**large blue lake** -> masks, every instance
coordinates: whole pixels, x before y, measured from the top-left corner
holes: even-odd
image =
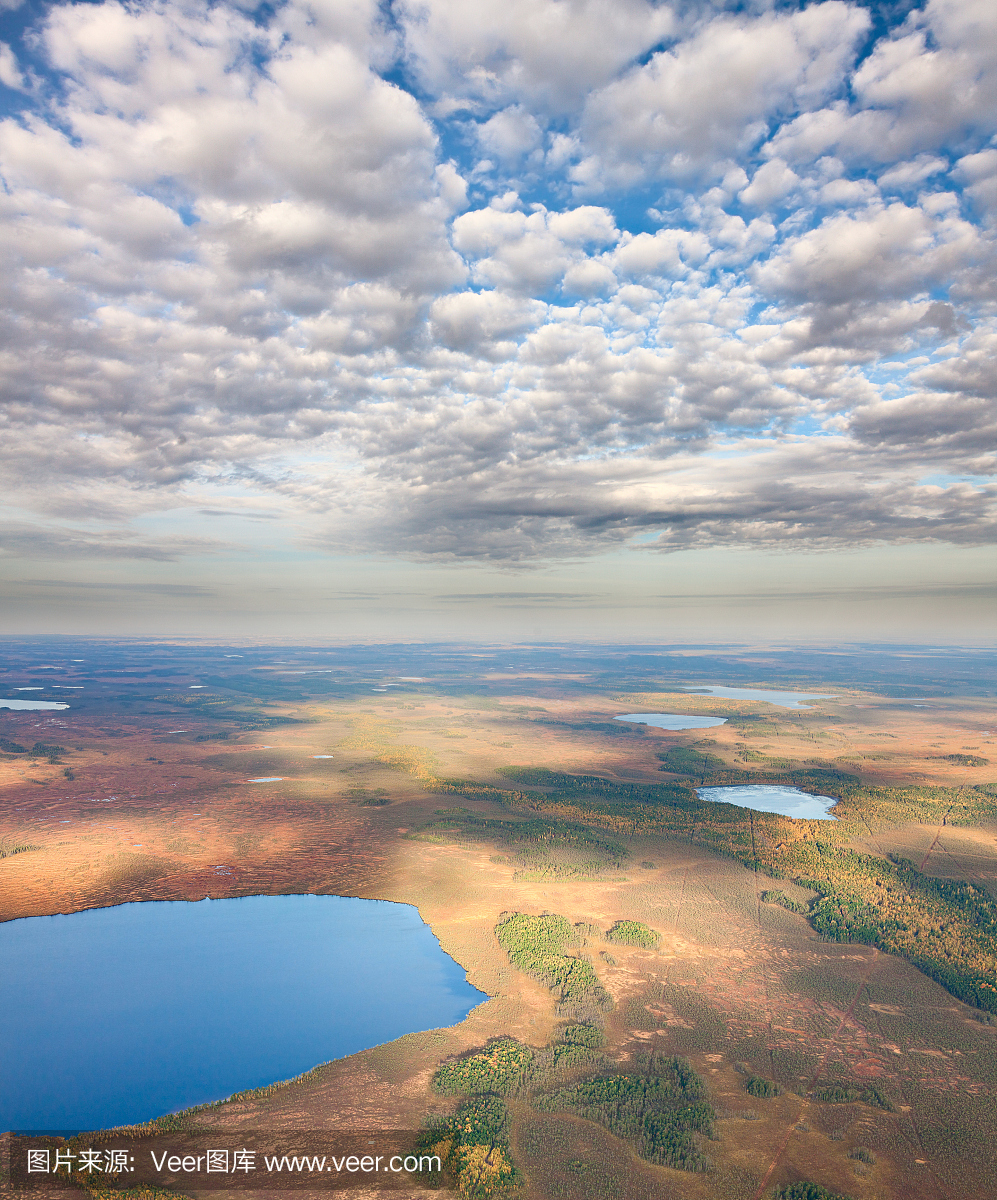
[[[27,918],[0,924],[0,1013],[0,1129],[102,1128],[139,1121],[299,1074],[318,1064],[416,1031],[456,1024],[487,997],[467,983],[464,969],[446,954],[414,906],[334,896],[303,895],[183,902],[133,903],[69,915]]]

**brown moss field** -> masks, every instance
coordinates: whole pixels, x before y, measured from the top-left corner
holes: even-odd
[[[655,951],[618,946],[594,936],[585,949],[614,1004],[606,1016],[607,1052],[623,1064],[646,1048],[687,1056],[705,1081],[718,1114],[717,1140],[702,1143],[713,1167],[701,1175],[650,1165],[601,1127],[574,1117],[541,1113],[513,1100],[512,1155],[523,1175],[522,1200],[593,1197],[755,1200],[775,1185],[807,1178],[856,1200],[969,1200],[997,1195],[997,1030],[910,964],[867,945],[821,941],[803,916],[760,901],[766,886],[806,899],[810,895],[674,836],[625,837],[626,866],[579,878],[539,877],[500,844],[418,832],[440,809],[459,807],[479,816],[509,819],[510,809],[486,790],[516,787],[498,769],[516,765],[653,785],[679,778],[660,759],[671,747],[692,747],[764,779],[776,763],[834,766],[870,785],[968,787],[997,780],[997,719],[991,699],[949,695],[911,701],[833,685],[812,689],[836,693],[805,711],[675,692],[586,690],[585,672],[483,672],[465,696],[419,687],[341,697],[261,698],[256,713],[299,723],[248,728],[231,716],[237,697],[213,688],[226,704],[180,703],[162,682],[151,681],[145,700],[93,699],[62,712],[0,713],[0,735],[26,747],[37,741],[66,747],[55,763],[17,753],[0,755],[0,845],[33,847],[0,859],[0,921],[135,901],[317,892],[414,903],[445,949],[490,998],[458,1026],[417,1034],[323,1066],[263,1099],[238,1098],[199,1115],[200,1124],[236,1129],[411,1128],[455,1103],[431,1094],[428,1080],[443,1059],[503,1033],[541,1047],[564,1020],[550,991],[513,968],[492,932],[503,911],[554,912],[605,931],[618,919],[642,920],[662,936]],[[931,876],[967,880],[997,896],[997,826],[907,823],[871,828],[851,841],[862,854],[900,853]],[[727,726],[675,733],[610,725],[619,713],[648,710],[728,716]],[[865,1103],[823,1104],[807,1094],[843,1080],[866,1081],[894,1097],[895,1113]],[[744,1092],[745,1070],[782,1083],[783,1095],[758,1100]],[[433,791],[440,779],[472,780],[482,790]],[[847,1156],[858,1145],[873,1151],[868,1167]],[[948,755],[990,759],[975,766]]]

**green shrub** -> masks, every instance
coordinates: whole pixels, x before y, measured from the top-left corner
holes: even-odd
[[[783,1088],[777,1083],[758,1076],[752,1076],[746,1081],[745,1090],[752,1096],[758,1098],[773,1098],[783,1094]]]
[[[590,963],[563,954],[564,948],[574,936],[574,929],[562,915],[546,913],[538,916],[514,913],[504,916],[496,927],[496,936],[514,966],[535,978],[556,993],[562,1002],[592,999],[604,1004],[607,998]]]
[[[500,1037],[492,1040],[481,1050],[443,1063],[434,1074],[431,1083],[433,1090],[444,1095],[468,1095],[478,1093],[493,1093],[506,1096],[520,1085],[532,1062],[532,1051],[512,1037]]]
[[[601,1047],[605,1042],[604,1034],[597,1026],[586,1023],[570,1024],[561,1031],[561,1040],[568,1043],[591,1048]]]
[[[33,757],[46,757],[51,762],[57,762],[59,756],[67,752],[65,747],[40,742],[36,742],[28,753]]]
[[[712,1137],[715,1111],[705,1100],[703,1083],[687,1061],[680,1058],[654,1055],[634,1065],[645,1068],[641,1074],[617,1074],[595,1077],[533,1098],[533,1106],[541,1112],[566,1112],[602,1125],[616,1135],[632,1142],[641,1156],[653,1162],[691,1171],[704,1171],[709,1164],[692,1137],[696,1131]]]
[[[10,857],[22,853],[41,849],[40,845],[28,843],[17,843],[8,845],[4,842],[0,841],[0,859]]]
[[[838,1193],[834,1193],[817,1184],[808,1182],[801,1182],[784,1186],[775,1192],[773,1200],[849,1200],[849,1198]]]
[[[812,1099],[819,1102],[836,1104],[861,1102],[894,1113],[896,1109],[892,1101],[876,1088],[871,1086],[846,1085],[833,1085],[817,1089],[812,1094]]]
[[[657,756],[663,764],[662,770],[677,774],[702,775],[718,770],[724,770],[727,765],[723,759],[712,754],[697,750],[691,747],[675,747]]]
[[[805,914],[807,910],[805,906],[802,905],[788,896],[780,890],[768,890],[761,893],[761,902],[774,904],[782,907],[788,911],[800,914]]]
[[[620,920],[615,923],[606,934],[606,940],[612,943],[649,948],[655,947],[660,939],[660,935],[641,922],[630,920]]]
[[[437,1154],[456,1179],[460,1195],[471,1200],[485,1200],[517,1186],[520,1180],[508,1150],[509,1116],[505,1102],[494,1096],[482,1096],[464,1103],[449,1118],[431,1118],[428,1128],[421,1138],[420,1148]]]
[[[583,1046],[571,1044],[562,1044],[552,1047],[553,1066],[555,1070],[567,1070],[591,1064],[600,1057],[590,1048]]]

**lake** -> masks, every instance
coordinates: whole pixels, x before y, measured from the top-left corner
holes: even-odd
[[[725,718],[680,714],[658,713],[646,713],[642,714],[628,714],[615,717],[614,720],[644,724],[650,726],[673,731],[692,729],[710,728],[722,725],[727,722]]]
[[[5,708],[13,710],[64,710],[69,708],[69,704],[57,702],[37,701],[29,701],[17,699],[0,698],[0,708]]]
[[[795,787],[769,784],[703,787],[695,789],[702,800],[731,804],[761,812],[776,813],[796,819],[833,819],[828,810],[838,801],[834,798],[806,793]]]
[[[760,700],[779,706],[792,709],[797,708],[809,708],[813,706],[799,703],[803,700],[837,698],[832,694],[811,694],[773,690],[719,686],[709,687],[682,687],[681,691],[733,699]]]
[[[4,1014],[0,1056],[0,1129],[97,1128],[136,1122],[300,1074],[316,1065],[417,1031],[456,1024],[488,997],[467,983],[465,970],[445,953],[412,905],[333,896],[301,895],[184,902],[133,903],[67,915],[24,918],[0,924],[0,1010]]]

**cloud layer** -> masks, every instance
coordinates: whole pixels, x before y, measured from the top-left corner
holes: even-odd
[[[221,3],[56,4],[0,52],[8,116],[0,124],[3,404],[0,449],[7,501],[19,510],[6,552],[172,557],[213,543],[174,527],[157,539],[129,524],[141,516],[213,504],[225,489],[277,507],[292,537],[321,551],[379,550],[411,557],[535,561],[629,544],[644,551],[743,543],[817,548],[874,541],[984,542],[993,536],[995,294],[997,12],[988,0],[931,0],[874,37],[867,8],[834,0],[794,9],[671,8],[638,0],[430,0],[385,8],[371,0],[291,0],[274,11]]]

